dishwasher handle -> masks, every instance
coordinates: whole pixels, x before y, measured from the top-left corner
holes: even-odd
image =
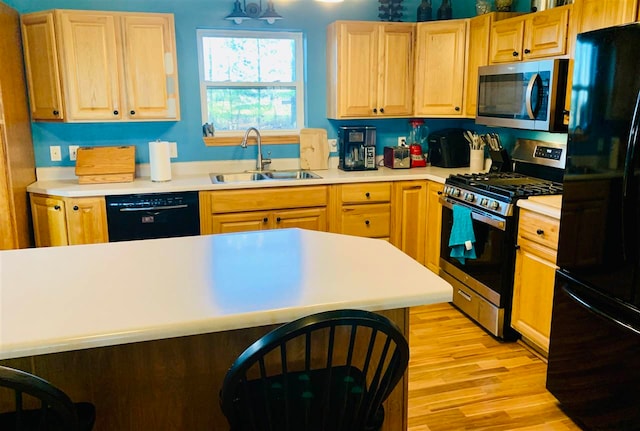
[[[188,208],[188,204],[181,204],[181,205],[159,206],[144,207],[136,208],[122,208],[118,210],[121,212],[126,212],[147,211],[151,211],[168,210]]]

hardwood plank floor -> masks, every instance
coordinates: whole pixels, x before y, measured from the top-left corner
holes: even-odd
[[[448,303],[412,308],[410,312],[410,341],[408,431],[438,431],[471,430],[504,431],[508,430],[529,431],[556,431],[581,430],[558,408],[557,401],[545,388],[546,363],[519,343],[501,343],[493,338]]]

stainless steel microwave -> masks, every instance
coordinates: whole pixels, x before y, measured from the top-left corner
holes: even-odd
[[[478,92],[476,123],[491,126],[546,131],[566,131],[567,127],[563,123],[564,108],[566,92],[568,64],[568,59],[548,59],[550,60],[532,61],[479,67]]]

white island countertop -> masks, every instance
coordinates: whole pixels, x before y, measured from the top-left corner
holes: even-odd
[[[452,301],[452,288],[448,283],[387,242],[380,240],[295,229],[60,247],[0,251],[0,359],[12,358],[222,331],[288,322],[302,316],[331,309],[354,308],[376,311]]]

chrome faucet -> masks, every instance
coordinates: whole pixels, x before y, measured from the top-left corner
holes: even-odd
[[[261,137],[260,133],[257,128],[253,127],[249,127],[246,131],[244,136],[241,142],[241,147],[247,149],[247,140],[249,135],[251,131],[255,132],[256,136],[257,144],[257,151],[256,170],[259,172],[265,170],[265,166],[271,163],[271,158],[264,158],[262,154],[262,148]],[[270,155],[270,151],[268,154]]]

